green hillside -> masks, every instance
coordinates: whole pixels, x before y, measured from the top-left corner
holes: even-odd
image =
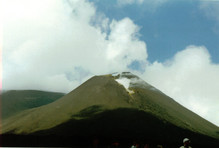
[[[90,106],[97,105],[105,105],[105,109],[112,109],[122,107],[129,107],[133,106],[127,102],[130,98],[129,94],[127,94],[126,90],[113,79],[107,76],[95,76],[68,94],[56,101],[47,105],[42,106],[38,108],[29,109],[22,112],[5,120],[2,124],[2,132],[5,133],[11,131],[17,134],[23,134],[32,133],[37,131],[51,128],[56,126],[71,119],[73,115]]]
[[[189,129],[189,130],[211,136],[219,139],[219,133],[218,135],[219,128],[213,124],[206,120],[201,117],[193,112],[182,106],[172,99],[158,91],[151,91],[147,89],[139,88],[132,88],[132,91],[133,89],[135,93],[131,96],[137,100],[138,101],[134,101],[133,104],[137,108],[153,114],[162,120],[166,121],[185,129]]]
[[[155,148],[157,144],[161,144],[165,147],[172,148],[178,147],[182,144],[181,140],[185,137],[189,137],[192,141],[192,147],[203,147],[218,148],[219,144],[219,140],[210,137],[205,135],[181,128],[170,123],[161,120],[155,116],[149,113],[145,112],[141,110],[129,108],[122,108],[110,110],[102,110],[105,108],[102,106],[93,106],[86,108],[77,114],[73,116],[73,118],[59,125],[52,128],[38,131],[33,133],[27,134],[14,134],[8,133],[3,136],[3,144],[9,146],[36,146],[40,147],[44,146],[75,147],[92,147],[92,140],[97,139],[100,141],[99,147],[109,147],[109,145],[116,141],[120,143],[121,147],[130,147],[134,139],[136,141],[142,146],[146,143]],[[12,143],[11,141],[16,141]]]
[[[32,90],[10,90],[12,91],[8,91],[1,94],[1,107],[2,119],[5,119],[9,117],[27,109],[29,109],[37,107],[51,103],[64,96],[64,94],[62,93],[49,92]]]
[[[207,139],[203,144],[217,143],[219,138],[219,127],[218,127],[182,106],[166,95],[149,84],[145,82],[138,77],[130,73],[121,73],[123,74],[111,75],[95,76],[90,79],[71,92],[59,99],[51,103],[35,108],[25,110],[5,120],[2,124],[2,131],[3,135],[15,135],[19,136],[26,135],[36,135],[41,137],[46,136],[52,137],[51,140],[55,136],[80,137],[87,134],[89,140],[90,137],[97,135],[101,137],[108,136],[109,139],[115,137],[123,139],[135,137],[139,139],[145,137],[151,140],[161,141],[163,136],[164,143],[171,139],[175,142],[187,135],[193,138],[197,142],[201,139]],[[122,84],[122,81],[130,83],[128,88]],[[60,139],[56,137],[55,139]]]
[[[93,138],[91,137],[97,137],[103,140],[124,139],[126,145],[129,140],[130,143],[133,139],[137,139],[142,142],[149,141],[153,143],[162,143],[168,145],[168,146],[172,144],[176,146],[181,144],[182,139],[185,137],[189,137],[192,141],[194,143],[193,146],[203,147],[214,146],[219,146],[219,141],[215,139],[202,134],[198,133],[178,127],[173,124],[163,121],[149,113],[145,112],[141,110],[129,108],[122,108],[110,110],[102,110],[102,106],[93,106],[83,110],[78,114],[73,117],[81,117],[80,121],[79,119],[74,118],[62,124],[50,129],[39,131],[32,135],[41,135],[48,136],[52,137],[52,135],[60,135],[64,137],[84,137],[86,141]],[[69,144],[65,146],[70,146]]]

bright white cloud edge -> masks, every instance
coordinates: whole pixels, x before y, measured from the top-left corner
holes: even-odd
[[[219,72],[219,65],[212,63],[207,49],[203,46],[189,46],[185,49],[179,52],[171,59],[164,63],[155,62],[150,64],[147,60],[147,54],[146,43],[138,39],[139,28],[131,19],[127,18],[111,21],[106,17],[97,14],[94,6],[86,1],[82,0],[78,1],[76,0],[69,3],[63,3],[63,1],[48,0],[44,0],[42,5],[42,1],[35,1],[31,3],[27,0],[18,1],[6,0],[4,4],[4,31],[3,58],[3,89],[36,89],[54,91],[69,92],[93,75],[105,74],[117,71],[131,71],[139,75],[146,81],[162,91],[177,101],[215,124],[219,125],[219,119],[214,117],[219,116],[219,100],[217,99],[219,95],[217,88],[219,88],[218,78]],[[132,70],[128,67],[132,62],[138,60],[146,70],[142,73]],[[96,19],[99,21],[91,25],[90,22]],[[36,11],[38,7],[41,7],[40,11]],[[27,10],[26,8],[25,4],[28,4]],[[16,15],[13,14],[16,10]]]

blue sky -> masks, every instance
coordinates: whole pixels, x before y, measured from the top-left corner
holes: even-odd
[[[205,46],[209,51],[211,55],[212,62],[219,63],[219,33],[214,30],[218,22],[214,19],[207,17],[204,11],[200,9],[200,1],[194,1],[189,0],[181,1],[175,1],[171,0],[157,6],[153,6],[156,4],[151,4],[144,2],[140,4],[139,3],[135,3],[124,5],[118,5],[117,0],[89,0],[95,3],[96,8],[97,6],[97,11],[102,12],[111,19],[119,20],[125,17],[129,17],[141,28],[139,32],[141,35],[140,39],[147,43],[147,48],[149,56],[148,59],[151,62],[158,61],[163,62],[173,56],[176,52],[184,49],[187,45]]]
[[[2,76],[2,89],[8,90],[13,89],[31,89],[62,92],[68,93],[90,78],[95,75],[103,75],[116,72],[129,71],[137,75],[147,82],[189,109],[215,124],[219,126],[219,118],[214,118],[219,115],[219,77],[219,1],[215,0],[125,0],[7,0],[3,0],[0,5],[2,13],[0,21],[0,26],[2,26],[3,33],[0,37],[0,44],[3,37],[2,52],[2,66],[0,74],[0,79]]]

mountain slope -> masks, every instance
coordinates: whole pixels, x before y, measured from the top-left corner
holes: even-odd
[[[60,99],[50,104],[37,108],[27,110],[11,118],[4,121],[2,127],[2,133],[13,131],[16,133],[29,133],[41,130],[50,128],[62,123],[72,118],[72,116],[83,109],[93,105],[105,105],[105,108],[111,109],[121,107],[132,107],[127,101],[130,97],[127,93],[125,89],[115,81],[112,77],[104,76],[95,76],[71,92]]]
[[[32,135],[43,135],[52,139],[53,139],[53,135],[58,135],[62,137],[72,137],[72,139],[79,137],[77,140],[81,142],[87,141],[87,144],[93,137],[97,137],[104,141],[107,139],[109,142],[104,143],[110,143],[115,139],[126,142],[126,144],[134,139],[138,139],[138,141],[146,141],[152,143],[161,143],[167,146],[173,145],[174,148],[177,144],[179,145],[184,137],[189,137],[192,141],[194,147],[219,147],[219,141],[205,135],[181,128],[170,123],[164,122],[155,116],[151,114],[144,111],[132,108],[122,108],[110,110],[106,110],[98,113],[100,106],[93,106],[86,109],[86,111],[94,110],[91,112],[84,112],[76,116],[82,116],[83,118],[79,120],[75,119],[74,118],[68,121],[53,128],[36,132]],[[65,141],[66,145],[64,146],[70,146],[75,144],[75,141],[69,143],[69,141]],[[95,110],[97,112],[92,112]]]
[[[183,128],[188,129],[192,131],[197,132],[204,134],[209,135],[213,137],[219,138],[219,133],[218,135],[219,128],[191,111],[182,106],[171,98],[166,95],[141,79],[138,77],[130,73],[124,73],[120,75],[119,74],[119,78],[118,77],[118,75],[113,78],[117,79],[124,79],[123,80],[127,78],[130,80],[130,84],[128,89],[129,93],[130,91],[135,92],[131,94],[131,95],[133,99],[133,105],[137,108],[153,114],[159,118],[166,121]]]
[[[163,138],[158,138],[160,133],[167,140],[173,138],[176,140],[185,135],[195,135],[194,138],[201,137],[202,140],[209,136],[219,139],[219,128],[185,108],[152,86],[148,84],[136,76],[130,73],[123,73],[121,74],[116,74],[100,76],[96,76],[90,79],[80,86],[68,94],[56,101],[47,105],[23,111],[15,116],[9,118],[3,122],[2,129],[2,133],[6,134],[33,135],[56,135],[79,136],[88,135],[92,136],[96,135],[107,136],[125,138],[129,137],[130,139],[132,134],[138,137],[142,134],[148,138],[152,135],[153,138],[161,140]],[[143,134],[148,131],[151,135]],[[112,134],[107,128],[112,130]],[[115,132],[119,130],[119,134]]]
[[[32,90],[13,90],[4,92],[0,95],[1,101],[1,116],[3,120],[9,117],[27,109],[29,109],[37,107],[51,103],[64,96],[64,94],[62,93],[49,92]]]
[[[180,146],[183,138],[188,137],[192,140],[192,147],[205,147],[218,148],[219,144],[219,141],[210,137],[181,128],[167,122],[164,122],[155,116],[151,114],[141,110],[129,108],[120,108],[111,110],[107,110],[103,111],[101,106],[92,106],[83,110],[73,117],[81,117],[80,120],[73,118],[59,125],[52,128],[39,131],[29,134],[25,135],[21,134],[16,135],[12,134],[7,134],[2,136],[3,146],[36,146],[40,147],[44,146],[87,147],[92,147],[92,142],[96,139],[100,142],[98,147],[105,147],[116,141],[120,143],[121,147],[130,147],[133,140],[138,141],[142,146],[147,143],[152,146],[156,147],[156,144],[161,144],[165,147],[174,148]]]

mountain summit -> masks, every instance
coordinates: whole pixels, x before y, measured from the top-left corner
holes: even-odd
[[[149,141],[157,141],[165,143],[176,143],[186,136],[190,136],[196,144],[200,142],[201,138],[203,144],[214,144],[219,142],[215,139],[219,139],[219,128],[211,123],[182,106],[172,99],[154,87],[147,83],[137,76],[129,72],[122,72],[99,76],[95,76],[90,79],[63,97],[49,104],[26,110],[4,120],[2,124],[2,135],[16,135],[37,136],[37,138],[46,136],[50,137],[49,139],[59,136],[68,138],[63,138],[65,143],[72,143],[68,140],[69,137],[73,137],[77,139],[91,139],[91,137],[100,137],[104,139],[121,139],[125,140],[130,139],[146,139]],[[35,146],[41,146],[43,145],[33,144]],[[44,140],[44,144],[49,142]],[[10,138],[6,139],[7,142]]]

